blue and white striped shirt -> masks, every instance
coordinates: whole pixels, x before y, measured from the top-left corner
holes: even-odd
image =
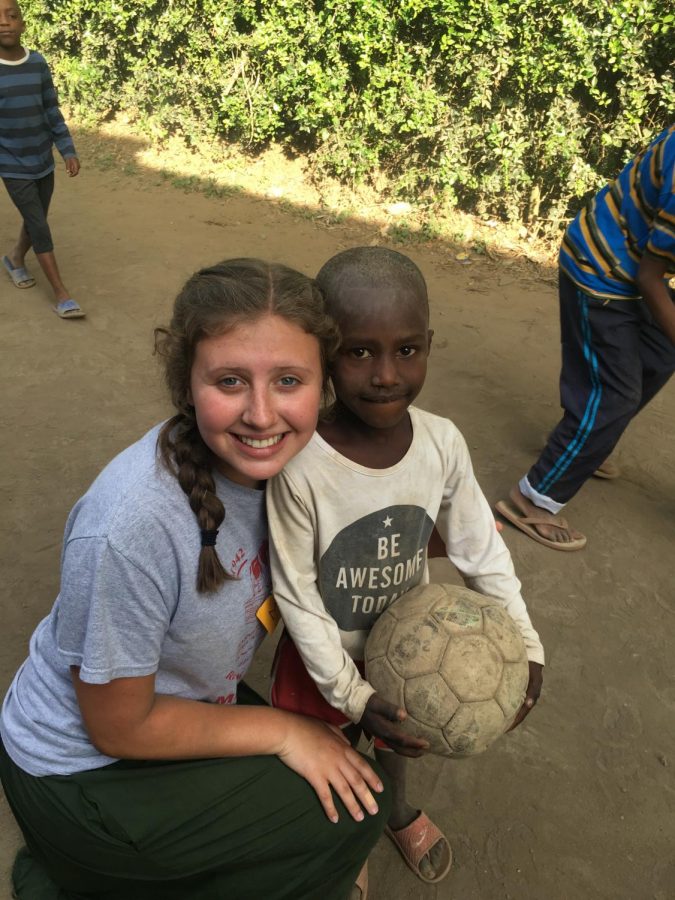
[[[633,299],[639,298],[636,280],[640,261],[645,251],[665,261],[667,277],[675,273],[675,124],[657,136],[648,146],[626,165],[614,181],[601,190],[581,211],[568,227],[562,242],[559,258],[560,267],[584,292],[600,298]]]
[[[27,51],[25,58],[17,62],[0,60],[0,177],[35,180],[43,177],[55,168],[52,148],[54,143],[64,159],[77,155],[70,133],[59,108],[56,93],[49,68],[43,56],[35,51]]]

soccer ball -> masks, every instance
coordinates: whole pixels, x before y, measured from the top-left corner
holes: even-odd
[[[522,636],[513,620],[495,600],[455,585],[430,584],[413,588],[388,607],[375,623],[366,642],[366,676],[382,698],[408,711],[408,718],[400,725],[404,731],[427,740],[432,753],[450,757],[463,757],[481,753],[509,728],[524,699],[529,677],[528,661]]]

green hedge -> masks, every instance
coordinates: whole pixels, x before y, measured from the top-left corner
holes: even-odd
[[[588,193],[617,171],[628,155],[668,123],[675,109],[672,0],[347,0],[34,0],[23,0],[30,42],[49,57],[63,96],[83,114],[100,118],[123,108],[155,136],[181,131],[193,143],[213,134],[257,149],[273,139],[312,155],[317,167],[352,182],[386,177],[390,194],[434,207],[457,205],[470,211],[557,226]]]

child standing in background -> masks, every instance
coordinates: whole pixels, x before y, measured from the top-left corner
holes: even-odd
[[[15,286],[23,289],[35,286],[35,280],[25,269],[25,255],[32,246],[39,263],[53,290],[55,302],[54,311],[62,318],[82,318],[85,314],[62,282],[54,252],[51,231],[46,220],[54,187],[54,162],[52,148],[54,143],[64,159],[68,175],[73,177],[78,174],[80,166],[70,133],[61,113],[49,68],[44,58],[38,52],[25,50],[20,41],[26,26],[19,6],[15,0],[0,0],[0,174],[10,197],[22,216],[23,222],[15,247],[1,261]]]
[[[288,632],[281,640],[275,661],[272,704],[339,724],[356,723],[376,739],[376,756],[393,781],[393,809],[387,832],[410,867],[424,882],[438,882],[447,874],[453,857],[447,839],[425,814],[406,801],[406,756],[419,756],[427,747],[424,741],[401,734],[397,726],[406,713],[379,697],[363,676],[364,645],[371,626],[392,601],[427,578],[426,549],[435,523],[452,561],[470,588],[499,600],[522,631],[531,667],[526,699],[513,724],[518,724],[535,704],[542,685],[543,648],[529,618],[509,552],[497,532],[491,510],[474,477],[465,441],[451,421],[411,406],[424,383],[431,338],[427,292],[421,271],[405,256],[383,248],[365,247],[342,252],[326,263],[316,278],[326,297],[327,308],[340,328],[342,344],[330,371],[336,400],[331,417],[321,422],[311,441],[269,484],[267,498],[274,593]]]
[[[618,176],[588,202],[566,229],[559,255],[559,296],[562,360],[559,392],[564,415],[550,435],[537,461],[495,508],[500,514],[535,541],[555,550],[574,551],[584,548],[587,538],[559,514],[593,474],[616,478],[619,468],[607,461],[627,426],[669,381],[675,369],[675,293],[668,283],[675,271],[675,123],[660,133],[622,169]]]

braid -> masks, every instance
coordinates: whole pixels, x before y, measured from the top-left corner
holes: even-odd
[[[197,587],[198,593],[213,593],[232,577],[223,567],[215,547],[211,542],[204,545],[203,532],[216,532],[226,516],[223,504],[216,494],[212,470],[212,461],[210,452],[203,442],[193,415],[178,414],[164,424],[160,434],[159,443],[162,459],[175,476],[188,499],[191,508],[195,514],[202,536],[202,545],[198,562]]]

